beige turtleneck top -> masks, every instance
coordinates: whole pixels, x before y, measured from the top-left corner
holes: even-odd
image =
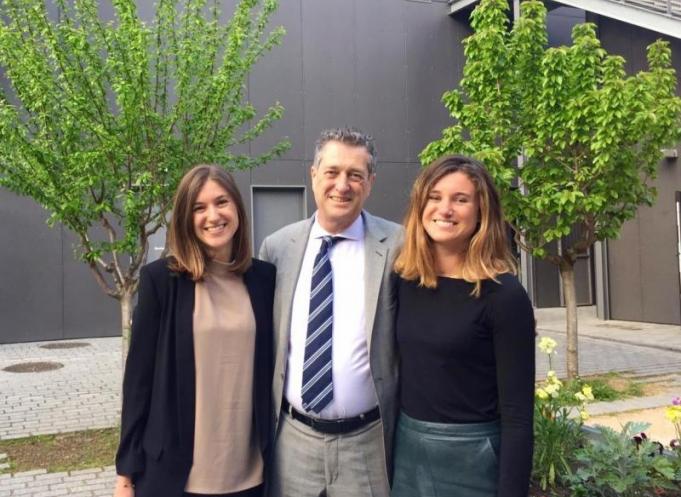
[[[257,486],[263,482],[263,463],[253,423],[253,385],[255,346],[255,319],[247,290],[242,277],[229,271],[229,264],[212,261],[207,264],[203,280],[196,283],[193,322],[193,334],[196,369],[196,407],[193,463],[185,489],[189,493],[216,494],[236,492]]]

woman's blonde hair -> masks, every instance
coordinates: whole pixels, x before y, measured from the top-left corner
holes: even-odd
[[[450,155],[439,158],[424,169],[416,180],[411,192],[409,206],[404,220],[405,230],[405,242],[395,261],[394,269],[404,279],[413,281],[418,280],[420,285],[429,288],[437,288],[437,278],[432,240],[426,232],[422,222],[422,216],[430,193],[435,184],[443,177],[456,172],[463,172],[475,186],[479,209],[479,219],[478,226],[470,241],[465,257],[462,273],[463,280],[476,284],[471,294],[477,297],[480,295],[482,279],[495,279],[500,274],[516,271],[516,263],[511,253],[505,224],[497,191],[489,174],[482,163],[469,157],[457,155]]]
[[[193,281],[199,281],[203,276],[209,256],[204,246],[198,238],[195,231],[193,207],[201,190],[208,180],[213,180],[223,188],[228,193],[235,205],[239,224],[232,241],[232,251],[233,261],[230,266],[231,271],[241,275],[250,267],[252,255],[248,226],[244,204],[237,186],[232,176],[219,166],[213,165],[201,164],[194,167],[183,176],[175,194],[171,221],[168,236],[169,258],[169,268],[174,271],[189,273]]]

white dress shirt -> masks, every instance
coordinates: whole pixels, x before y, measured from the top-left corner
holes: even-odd
[[[364,304],[365,289],[364,278],[365,265],[364,244],[364,223],[361,214],[348,229],[335,235],[326,232],[315,220],[310,233],[293,299],[290,342],[285,390],[285,396],[292,407],[301,412],[306,412],[302,406],[301,390],[309,305],[311,278],[314,262],[324,236],[339,236],[345,239],[336,242],[330,250],[330,260],[333,272],[333,324],[332,355],[333,399],[319,414],[307,413],[325,419],[336,419],[356,416],[374,408],[378,403],[370,370]]]

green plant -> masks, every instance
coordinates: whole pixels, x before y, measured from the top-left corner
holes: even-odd
[[[681,398],[675,396],[672,400],[672,405],[665,408],[665,413],[666,417],[671,421],[675,429],[676,435],[676,441],[681,444]]]
[[[673,454],[671,458],[675,473],[675,478],[677,481],[681,481],[681,397],[674,397],[672,400],[672,405],[667,407],[665,410],[665,415],[672,423],[675,429],[676,434],[676,438],[670,442],[670,449]]]
[[[564,387],[560,392],[561,398],[565,403],[576,405],[580,403],[574,396],[576,393],[581,391],[584,386],[590,386],[595,401],[612,401],[634,396],[641,396],[643,391],[641,385],[635,381],[621,378],[617,373],[608,373],[608,374],[584,378],[579,376],[565,382]],[[621,387],[615,388],[611,383],[615,381],[621,383]]]
[[[547,408],[546,403],[538,400],[535,404],[534,429],[534,439],[533,478],[545,491],[547,487],[553,486],[566,475],[570,475],[574,451],[583,444],[584,436],[581,430],[582,424],[580,418],[573,418],[569,416],[569,408],[564,406]]]
[[[570,379],[578,375],[577,332],[577,312],[574,275],[575,261],[595,242],[617,237],[624,222],[635,217],[639,205],[652,205],[656,193],[652,183],[662,158],[661,148],[675,144],[681,135],[681,99],[676,94],[676,75],[672,67],[669,43],[657,40],[647,48],[648,69],[630,76],[625,73],[625,58],[607,53],[601,46],[594,24],[586,23],[574,26],[571,46],[547,48],[546,7],[538,0],[522,1],[520,15],[509,30],[508,2],[504,0],[482,0],[471,15],[472,35],[464,40],[465,66],[458,88],[444,93],[442,100],[455,122],[443,130],[441,138],[429,144],[419,158],[426,164],[443,155],[453,153],[472,155],[484,162],[499,189],[505,213],[520,248],[557,266],[560,272],[567,317],[567,372]]]
[[[287,141],[276,142],[259,156],[244,152],[244,145],[259,136],[283,115],[283,107],[277,103],[259,110],[248,101],[247,82],[252,66],[283,38],[283,28],[268,29],[268,21],[278,5],[277,0],[241,0],[230,3],[233,13],[226,23],[218,0],[158,0],[153,21],[145,22],[139,16],[135,0],[112,0],[114,19],[107,21],[99,18],[100,2],[93,0],[0,0],[0,71],[8,84],[0,84],[0,186],[34,199],[50,213],[49,224],[59,222],[74,233],[79,242],[78,255],[87,264],[103,291],[120,302],[124,347],[129,332],[131,304],[137,289],[140,268],[146,261],[150,236],[165,224],[177,183],[190,166],[202,162],[217,163],[231,170],[252,168],[282,154],[290,146]],[[47,3],[53,3],[57,14],[48,12]]]
[[[600,497],[630,497],[652,495],[658,488],[676,491],[681,490],[673,481],[675,476],[673,465],[669,458],[660,455],[659,445],[645,438],[635,436],[650,427],[647,423],[629,423],[624,425],[620,433],[606,427],[598,427],[599,437],[592,439],[582,448],[577,450],[575,456],[580,465],[578,469],[567,478],[570,483],[573,492],[577,495]]]
[[[113,463],[116,450],[119,440],[119,427],[98,429],[49,435],[42,435],[6,440],[0,440],[0,453],[6,453],[9,467],[0,469],[0,473],[14,473],[40,469],[44,469],[50,472],[69,471],[90,468],[108,466]]]
[[[546,379],[535,389],[534,436],[535,440],[533,466],[533,477],[544,490],[549,486],[553,487],[559,481],[570,475],[574,451],[583,444],[584,438],[581,428],[584,420],[588,417],[585,409],[586,403],[594,399],[589,385],[583,385],[579,391],[572,393],[572,397],[568,400],[563,392],[563,382],[558,378],[553,370],[549,370]],[[548,355],[549,364],[552,365],[552,357],[555,353],[556,342],[550,338],[544,337],[539,340],[539,349]]]

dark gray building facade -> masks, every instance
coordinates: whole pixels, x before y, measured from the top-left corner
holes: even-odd
[[[235,174],[250,213],[256,249],[263,237],[283,224],[311,215],[315,208],[308,181],[315,140],[324,127],[357,126],[376,137],[379,162],[376,183],[366,206],[372,213],[401,222],[411,184],[419,169],[417,154],[450,122],[439,97],[458,83],[464,63],[461,42],[470,32],[465,11],[450,15],[450,2],[411,0],[282,0],[272,24],[286,27],[284,42],[261,60],[249,77],[248,96],[257,108],[264,108],[276,99],[286,107],[284,118],[248,147],[254,154],[286,136],[293,146],[283,157],[259,168]],[[118,303],[103,294],[84,264],[74,259],[74,238],[63,228],[46,226],[47,213],[31,200],[0,189],[0,224],[5,228],[0,249],[0,343],[119,335],[121,330]],[[597,304],[602,317],[681,324],[679,261],[679,206],[681,195],[681,160],[663,162],[657,180],[659,197],[654,207],[640,209],[637,218],[624,226],[621,239],[597,246],[578,265],[579,301],[583,304]],[[633,72],[645,64],[645,46],[660,35],[655,32],[574,8],[553,9],[549,22],[553,44],[565,43],[569,25],[585,18],[596,22],[605,49],[625,56]],[[561,305],[558,270],[542,262],[526,260],[523,276],[536,306]],[[681,73],[681,40],[671,38],[675,66]],[[157,257],[163,238],[161,233],[150,249],[150,259]],[[140,1],[143,16],[151,16],[151,6]]]
[[[635,219],[625,224],[619,239],[607,243],[606,257],[607,267],[604,292],[608,297],[607,301],[608,307],[603,309],[604,318],[676,324],[681,324],[680,252],[681,248],[681,158],[673,158],[674,152],[681,157],[681,143],[673,150],[668,151],[669,158],[661,162],[655,184],[658,193],[656,203],[651,207],[640,207]],[[597,20],[600,38],[604,47],[610,52],[624,56],[628,63],[627,71],[634,73],[646,67],[645,48],[661,36],[655,32],[605,17],[599,16]],[[681,82],[681,39],[662,36],[671,43],[673,65]],[[677,83],[677,93],[681,95],[681,83]],[[681,17],[678,34],[681,38]]]

